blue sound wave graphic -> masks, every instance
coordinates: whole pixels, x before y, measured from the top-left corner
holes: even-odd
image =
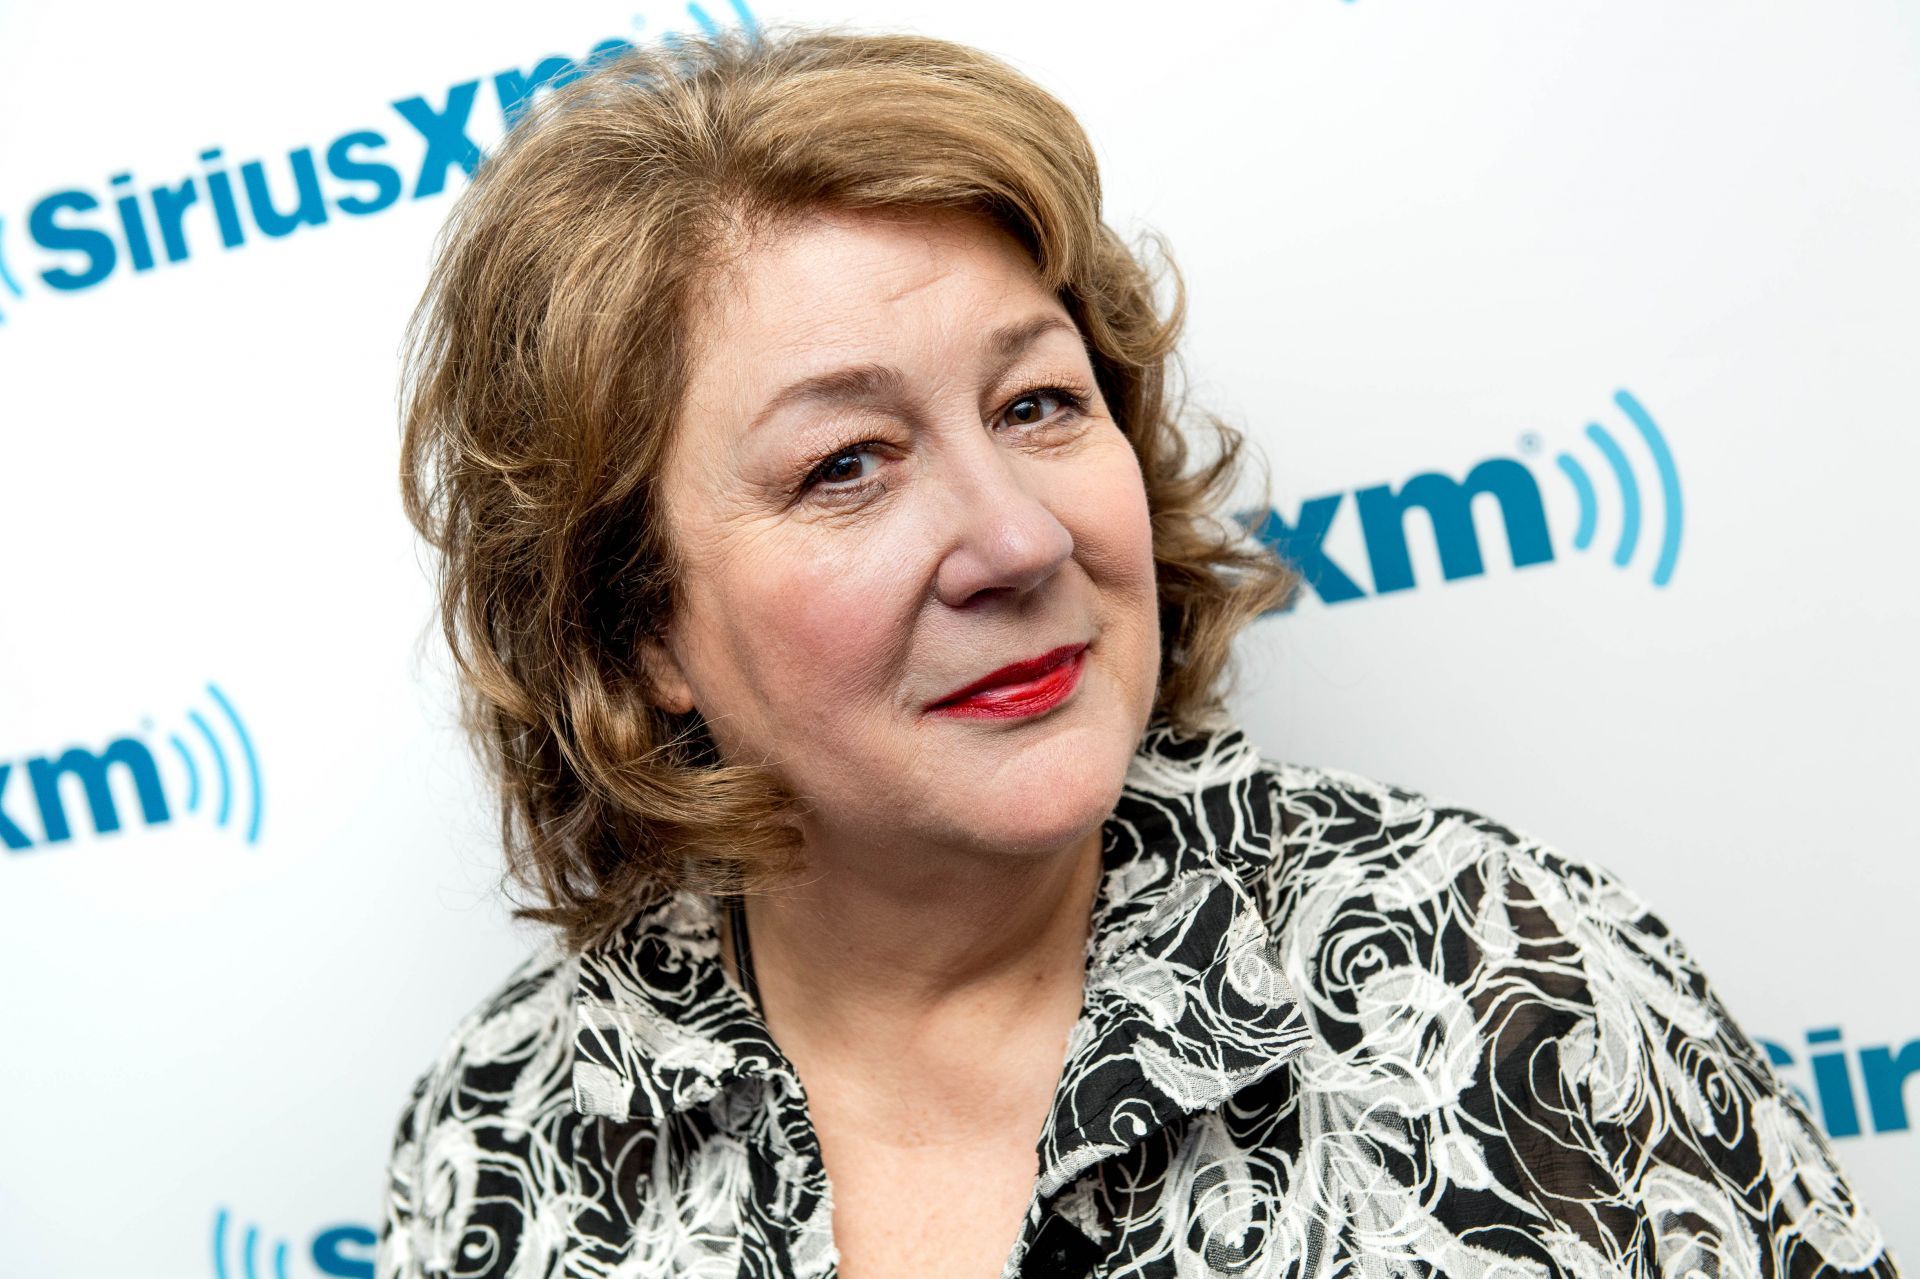
[[[5,225],[4,220],[0,220],[0,284],[16,299],[24,297],[24,291],[12,273],[7,264],[4,251],[4,235]],[[0,324],[5,324],[5,313],[0,310]]]
[[[720,37],[723,29],[697,0],[688,0],[685,10],[692,21],[707,38]],[[727,0],[740,27],[748,33],[757,34],[759,30],[758,23],[745,0]],[[678,49],[681,38],[680,32],[668,31],[659,36],[661,45],[670,50]],[[642,25],[641,19],[635,19],[635,26]]]
[[[721,29],[700,4],[689,0],[687,7],[688,14],[708,37],[719,36]],[[752,14],[743,0],[729,0],[730,5],[741,27],[748,32],[755,32],[759,29]]]
[[[209,791],[214,823],[225,829],[235,821],[236,797],[245,804],[244,838],[249,845],[258,843],[263,813],[263,794],[258,759],[252,739],[231,701],[216,684],[209,682],[205,688],[214,705],[214,712],[205,713],[189,707],[184,716],[193,731],[185,738],[177,731],[167,738],[181,762],[187,779],[186,809],[190,812],[200,811],[204,789]],[[202,754],[212,785],[203,788]],[[227,731],[216,733],[216,723]],[[237,756],[238,770],[230,756]]]
[[[288,1244],[283,1240],[273,1244],[271,1256],[272,1270],[268,1272],[261,1269],[256,1261],[260,1241],[258,1228],[251,1226],[246,1228],[238,1259],[242,1268],[237,1272],[230,1270],[227,1261],[228,1252],[227,1241],[228,1211],[223,1207],[217,1211],[214,1227],[213,1246],[214,1279],[233,1279],[236,1273],[242,1279],[287,1279],[286,1260]]]
[[[1663,433],[1641,403],[1626,390],[1619,390],[1613,399],[1641,438],[1658,481],[1663,517],[1661,540],[1651,578],[1654,585],[1663,589],[1671,580],[1680,550],[1684,525],[1684,504],[1677,469]],[[1643,515],[1642,488],[1625,450],[1614,436],[1598,423],[1590,423],[1584,432],[1610,470],[1621,498],[1620,531],[1611,556],[1616,567],[1627,567],[1639,545]],[[1574,489],[1578,510],[1578,524],[1572,540],[1575,549],[1586,551],[1595,538],[1599,505],[1595,486],[1585,467],[1571,454],[1563,451],[1553,459]]]

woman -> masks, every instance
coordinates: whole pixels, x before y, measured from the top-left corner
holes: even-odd
[[[1235,477],[1236,439],[1196,465],[1183,447],[1164,384],[1179,319],[1156,310],[1150,275],[1102,223],[1092,150],[1066,109],[995,59],[931,39],[806,35],[633,55],[559,92],[482,170],[459,206],[415,332],[404,466],[409,513],[444,556],[443,613],[483,747],[497,772],[512,865],[562,937],[458,1028],[399,1121],[378,1264],[381,1275],[780,1275],[1803,1274],[1894,1270],[1815,1131],[1662,925],[1613,880],[1478,815],[1347,774],[1264,761],[1220,715],[1218,684],[1235,631],[1284,597],[1290,578],[1214,514]]]

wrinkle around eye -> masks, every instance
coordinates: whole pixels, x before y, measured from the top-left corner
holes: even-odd
[[[1030,424],[1015,424],[1001,429],[1009,433],[1008,447],[1038,453],[1071,450],[1097,437],[1102,428],[1118,428],[1112,419],[1093,406],[1065,407],[1047,420]]]

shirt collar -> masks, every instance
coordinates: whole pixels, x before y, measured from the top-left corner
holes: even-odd
[[[1185,737],[1160,723],[1148,730],[1130,766],[1120,800],[1104,827],[1102,879],[1094,907],[1084,1008],[1069,1037],[1065,1067],[1039,1148],[1041,1194],[1052,1194],[1086,1166],[1128,1148],[1178,1113],[1215,1106],[1304,1047],[1310,1035],[1294,994],[1282,977],[1259,887],[1278,852],[1272,779],[1243,733],[1225,724]],[[572,1079],[575,1110],[616,1120],[659,1119],[708,1100],[737,1080],[756,1075],[784,1077],[799,1094],[792,1068],[720,964],[718,903],[703,894],[679,891],[642,908],[614,937],[582,953],[574,998],[576,1025]]]

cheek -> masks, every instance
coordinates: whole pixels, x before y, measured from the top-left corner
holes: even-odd
[[[1060,515],[1075,540],[1075,556],[1092,585],[1111,676],[1118,681],[1135,727],[1144,725],[1157,692],[1162,661],[1158,589],[1154,563],[1152,523],[1142,477],[1131,446],[1120,440],[1117,448],[1103,451],[1097,461],[1077,469],[1070,489],[1062,495]]]
[[[1074,468],[1055,508],[1074,539],[1077,558],[1111,605],[1143,612],[1148,625],[1157,632],[1157,593],[1154,570],[1151,518],[1141,473],[1131,447],[1121,440]]]
[[[709,718],[728,717],[777,736],[789,723],[816,724],[859,714],[888,701],[896,689],[918,597],[904,556],[885,539],[835,536],[832,531],[788,527],[741,539],[713,561],[695,606],[703,621],[688,634],[696,691]]]

